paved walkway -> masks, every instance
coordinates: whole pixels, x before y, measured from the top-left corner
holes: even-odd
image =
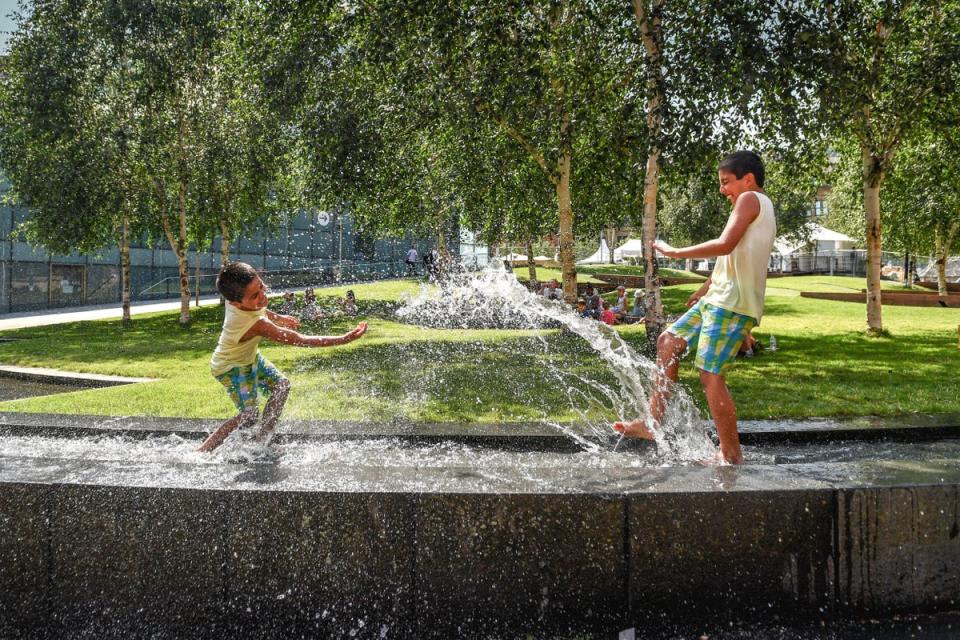
[[[119,302],[103,305],[57,309],[47,309],[31,312],[0,314],[0,332],[31,327],[54,325],[88,320],[119,319],[123,315]],[[163,311],[180,310],[180,298],[166,300],[147,302],[135,302],[131,304],[131,316]],[[274,288],[270,290],[269,298],[281,296],[287,291],[301,292],[302,287],[297,288]],[[219,304],[219,296],[200,297],[200,306],[209,306]],[[196,300],[191,298],[191,308],[196,308]],[[322,289],[329,285],[316,285],[315,289]]]
[[[122,309],[118,302],[113,304],[82,307],[73,307],[56,310],[43,310],[35,312],[30,312],[7,314],[0,315],[0,331],[68,323],[88,320],[119,319],[122,315]],[[179,299],[136,303],[131,304],[131,316],[163,311],[179,310],[181,303]],[[207,306],[219,304],[219,296],[200,297],[200,306]],[[192,299],[190,308],[195,308],[196,303]]]

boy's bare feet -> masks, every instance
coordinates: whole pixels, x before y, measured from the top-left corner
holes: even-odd
[[[642,418],[627,422],[614,422],[613,429],[627,437],[654,440],[655,436]]]
[[[719,451],[712,456],[705,458],[700,459],[696,461],[696,464],[700,466],[707,467],[720,466],[726,464],[726,462],[723,457]]]
[[[726,459],[719,450],[714,456],[698,460],[697,464],[708,467],[730,465],[738,465],[743,463],[743,460],[742,456],[736,461]]]

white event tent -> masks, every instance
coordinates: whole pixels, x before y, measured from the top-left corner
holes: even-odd
[[[628,258],[637,257],[642,257],[642,240],[638,239],[629,239],[622,245],[614,250],[613,254],[614,262],[618,263],[623,262]],[[592,255],[584,259],[576,263],[582,265],[610,263],[610,254],[606,239],[601,239],[601,244],[597,251]]]
[[[947,257],[945,273],[947,282],[960,282],[960,257]],[[919,272],[919,276],[921,280],[930,281],[937,281],[938,277],[937,264],[933,260],[927,267]]]
[[[788,255],[799,252],[803,249],[814,245],[817,253],[832,251],[845,251],[854,249],[855,240],[846,235],[826,228],[812,222],[809,226],[808,240],[800,241],[783,236],[776,239],[775,244],[775,251],[783,255]]]
[[[575,264],[581,265],[598,264],[609,263],[610,259],[610,254],[608,246],[605,239],[601,239],[600,246],[596,252],[590,256],[579,261]]]
[[[620,261],[629,258],[638,258],[643,256],[643,241],[640,239],[629,239],[614,251],[614,256],[616,261]]]

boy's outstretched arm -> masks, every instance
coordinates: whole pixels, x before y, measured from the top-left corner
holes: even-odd
[[[265,318],[258,321],[244,336],[243,341],[257,335],[279,343],[307,347],[322,347],[346,344],[361,337],[367,331],[367,322],[361,322],[352,330],[339,336],[322,336],[304,335],[292,329],[281,327]]]
[[[661,241],[655,241],[654,248],[667,257],[681,259],[710,258],[730,254],[739,243],[751,223],[758,217],[760,210],[759,200],[755,194],[750,192],[742,194],[738,199],[735,206],[721,235],[717,238],[703,243],[682,248],[675,248]]]
[[[280,314],[273,312],[266,308],[266,317],[272,322],[281,327],[295,330],[299,328],[300,323],[299,319],[293,316]]]

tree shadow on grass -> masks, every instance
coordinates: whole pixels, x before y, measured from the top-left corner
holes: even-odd
[[[738,359],[726,378],[742,418],[761,418],[870,415],[892,415],[919,412],[960,412],[960,354],[950,338],[941,334],[915,334],[894,338],[876,339],[857,333],[823,335],[805,334],[786,334],[779,336],[779,350],[761,352],[752,359]],[[688,359],[682,367],[682,381],[694,391],[700,406],[705,408],[696,371]]]

